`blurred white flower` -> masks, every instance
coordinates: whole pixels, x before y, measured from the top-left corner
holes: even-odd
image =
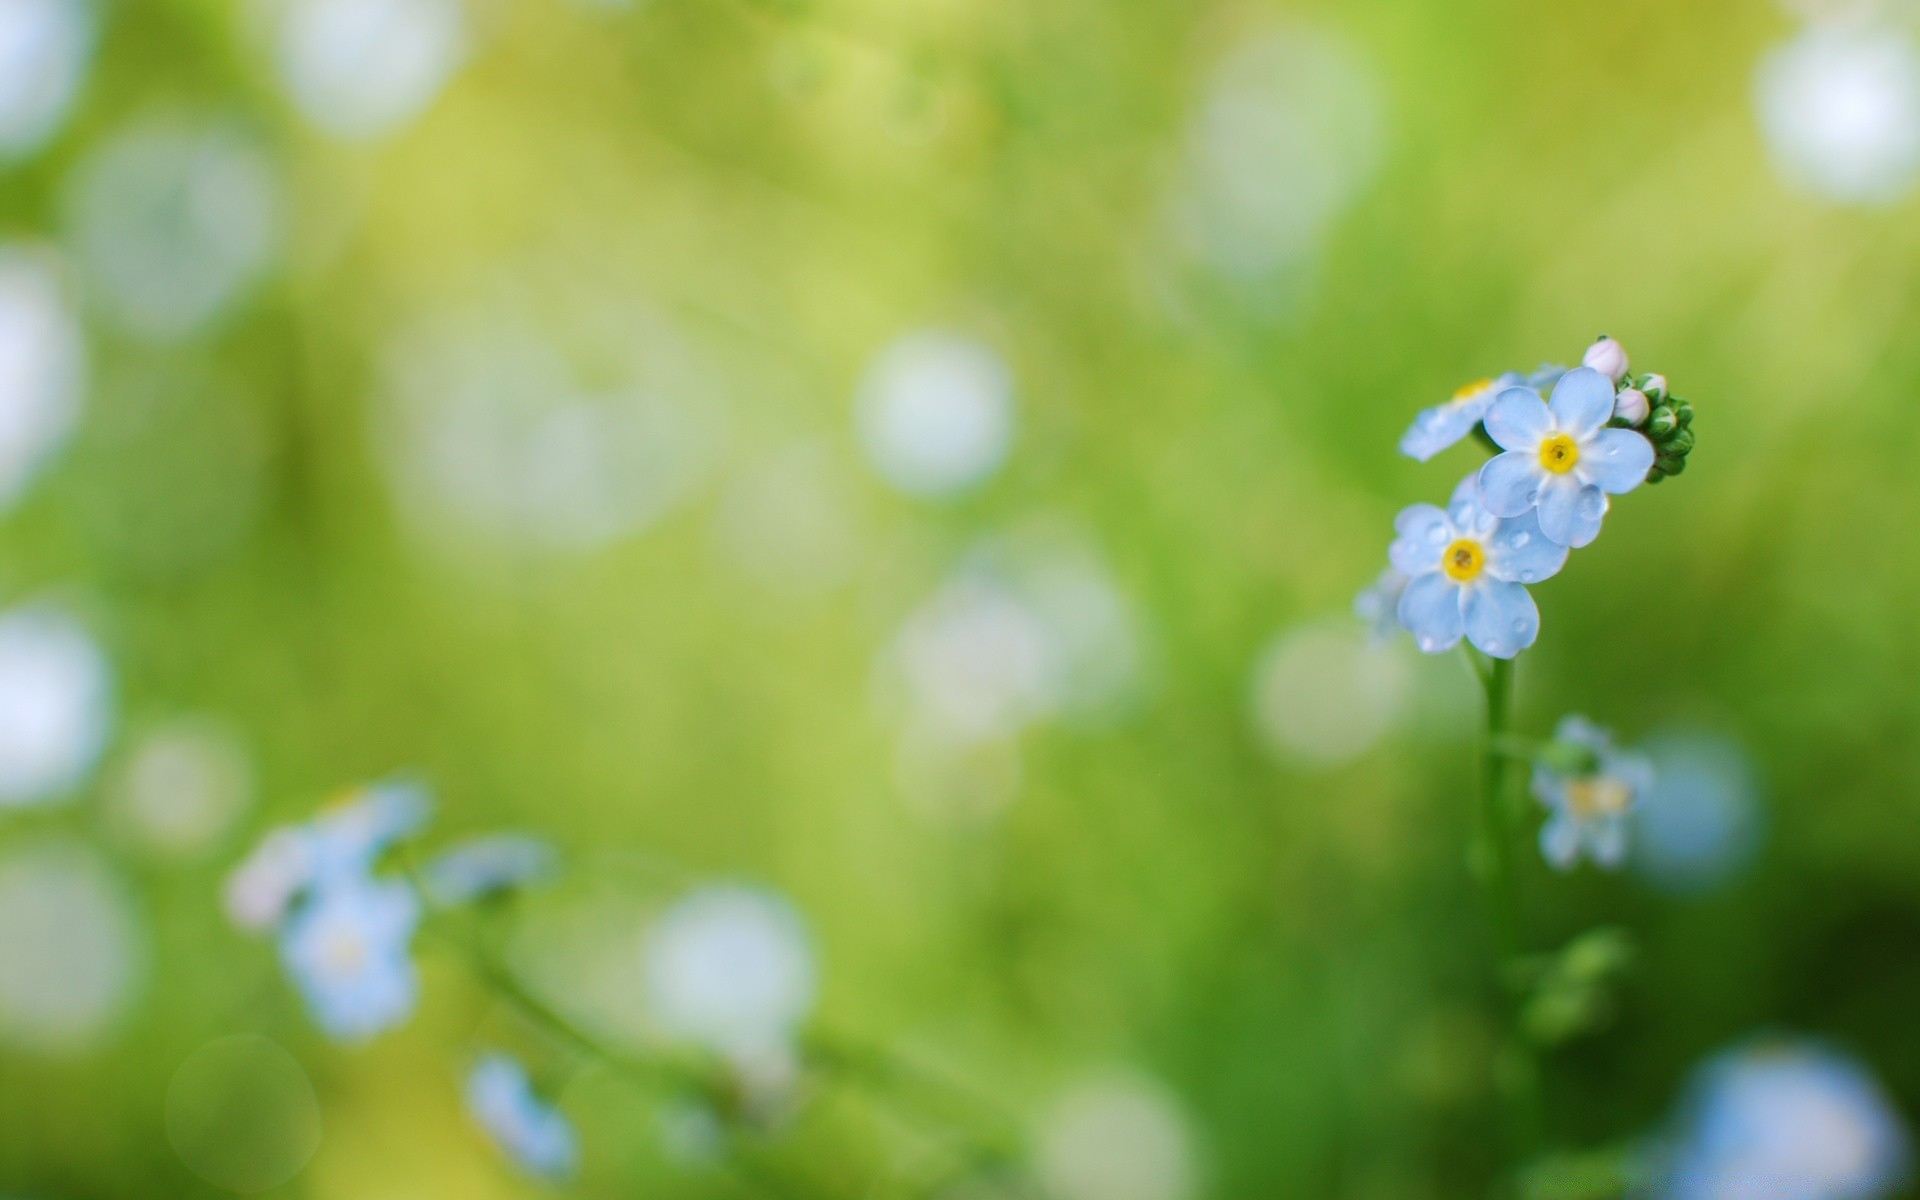
[[[189,717],[173,720],[144,734],[119,772],[111,798],[111,812],[119,827],[149,852],[161,857],[183,860],[199,859],[217,847],[252,800],[251,768],[235,734],[223,723],[207,718]]]
[[[281,196],[274,170],[252,142],[222,124],[169,117],[143,119],[95,148],[68,179],[67,220],[76,255],[102,308],[129,332],[156,341],[177,341],[203,328],[251,291],[268,269],[280,241]]]
[[[1654,783],[1633,812],[1629,867],[1659,888],[1682,893],[1711,890],[1733,877],[1750,862],[1760,843],[1763,821],[1755,768],[1738,744],[1722,736],[1692,731],[1651,738],[1641,748],[1653,763]]]
[[[0,0],[0,164],[24,158],[42,146],[60,127],[81,84],[94,43],[95,19],[91,4],[81,0]]]
[[[44,843],[14,848],[0,863],[0,1041],[25,1049],[56,1054],[83,1052],[99,1042],[125,1011],[142,971],[143,945],[135,914],[118,877],[91,851],[76,844]]]
[[[1015,733],[1058,707],[1063,669],[1058,648],[1042,619],[1002,582],[964,574],[946,584],[907,618],[891,648],[909,717],[957,742],[991,740]]]
[[[467,33],[463,0],[277,0],[276,60],[284,86],[299,113],[320,130],[344,139],[359,140],[379,137],[413,120],[432,103],[465,56]]]
[[[1257,732],[1276,757],[1312,767],[1331,767],[1353,760],[1374,745],[1392,726],[1405,709],[1412,680],[1411,667],[1400,641],[1384,642],[1342,622],[1339,626],[1310,626],[1283,633],[1263,650],[1255,665],[1252,692],[1252,715]]]
[[[1818,1045],[1794,1042],[1763,1042],[1722,1054],[1697,1073],[1676,1126],[1671,1154],[1658,1193],[1660,1200],[1867,1200],[1893,1194],[1908,1178],[1912,1151],[1907,1131],[1872,1076],[1857,1062]]]
[[[1131,1075],[1087,1082],[1062,1098],[1042,1121],[1037,1138],[1037,1172],[1047,1195],[1058,1200],[1184,1200],[1196,1192],[1196,1167],[1191,1135],[1179,1102],[1158,1083]]]
[[[1003,357],[987,345],[968,336],[933,330],[919,330],[902,335],[882,349],[869,365],[856,397],[856,425],[860,440],[874,468],[891,486],[914,497],[937,498],[962,492],[984,481],[1000,468],[1011,449],[1016,423],[1014,384]]]
[[[1376,172],[1383,154],[1384,120],[1380,88],[1372,68],[1358,49],[1334,34],[1307,26],[1268,31],[1236,46],[1211,70],[1186,130],[1182,171],[1169,205],[1175,238],[1198,260],[1229,278],[1250,282],[1298,266],[1314,255],[1333,221],[1351,205]]]
[[[783,897],[762,888],[717,883],[698,888],[677,901],[652,926],[645,943],[647,1001],[656,1026],[666,1036],[699,1044],[745,1064],[783,1053],[815,1002],[816,978],[812,946],[800,914]]]
[[[1756,103],[1760,125],[1778,173],[1786,180],[1830,201],[1883,205],[1903,199],[1920,183],[1920,49],[1900,27],[1837,22],[1815,25],[1763,58],[1756,79]]]
[[[44,605],[31,605],[0,614],[0,809],[31,806],[63,799],[91,772],[103,749],[113,720],[113,688],[109,662],[83,628],[63,611]]]
[[[85,359],[80,327],[57,276],[51,254],[17,243],[0,245],[0,512],[12,504],[55,450],[67,439],[79,417],[85,378]]]
[[[632,341],[616,378],[591,386],[573,360],[530,326],[498,314],[450,314],[418,328],[390,348],[382,435],[394,484],[416,521],[429,532],[447,532],[449,517],[466,533],[566,550],[595,548],[644,530],[675,508],[706,478],[716,453],[717,429],[700,377],[679,361],[684,351],[672,329],[639,317],[628,326]]]

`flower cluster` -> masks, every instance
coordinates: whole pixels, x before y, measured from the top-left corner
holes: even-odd
[[[1464,639],[1489,657],[1511,658],[1535,642],[1539,613],[1527,587],[1558,573],[1570,552],[1597,539],[1612,496],[1630,492],[1644,481],[1681,473],[1693,444],[1691,405],[1672,396],[1662,376],[1630,376],[1627,354],[1617,341],[1603,337],[1587,350],[1581,365],[1570,370],[1548,365],[1528,376],[1513,372],[1463,387],[1450,401],[1420,413],[1400,443],[1403,453],[1424,461],[1476,432],[1498,453],[1460,482],[1446,508],[1417,504],[1400,512],[1389,556],[1392,570],[1358,600],[1356,610],[1379,627],[1390,617],[1428,654],[1447,651]]]
[[[417,1002],[418,977],[409,951],[422,908],[414,888],[402,879],[376,874],[375,867],[389,847],[424,828],[430,807],[425,792],[410,783],[380,783],[350,794],[309,821],[274,829],[228,879],[225,896],[229,916],[243,929],[277,932],[282,961],[322,1029],[337,1040],[365,1040],[406,1020]]]
[[[548,843],[525,835],[497,833],[468,838],[412,867],[402,846],[426,829],[431,805],[423,787],[392,780],[352,791],[308,821],[273,828],[227,879],[224,900],[231,920],[245,930],[277,935],[282,962],[320,1029],[338,1042],[359,1043],[406,1022],[417,1006],[420,990],[412,943],[423,921],[453,919],[446,910],[469,908],[472,919],[485,919],[503,898],[558,876],[559,857]],[[816,1001],[817,975],[813,943],[800,913],[779,893],[746,884],[710,883],[691,887],[662,908],[642,942],[643,1003],[621,998],[635,1042],[647,1045],[688,1092],[682,1100],[718,1129],[731,1122],[770,1127],[796,1108],[804,1075],[800,1032]],[[555,1182],[575,1175],[580,1153],[572,1124],[540,1091],[520,1059],[491,1048],[475,1057],[465,1079],[465,1103],[474,1121],[512,1163],[531,1177]],[[477,957],[472,965],[531,1021],[602,1061],[622,1061],[632,1051],[608,1048],[566,1016],[523,991],[479,940],[454,938]]]

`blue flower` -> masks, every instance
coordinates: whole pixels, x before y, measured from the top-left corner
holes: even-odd
[[[1424,503],[1404,509],[1396,520],[1397,538],[1390,547],[1390,563],[1409,578],[1397,608],[1398,619],[1425,653],[1438,653],[1452,648],[1464,636],[1483,653],[1509,659],[1532,644],[1538,634],[1538,611],[1524,585],[1540,582],[1557,573],[1567,560],[1567,549],[1544,538],[1532,513],[1505,520],[1495,518],[1477,501],[1472,475],[1457,488],[1447,511]]]
[[[392,845],[425,827],[432,807],[425,788],[413,782],[388,781],[359,788],[317,814],[305,828],[312,879],[318,884],[337,876],[350,876],[365,872]]]
[[[1597,771],[1572,774],[1544,763],[1536,763],[1531,786],[1535,797],[1552,811],[1540,834],[1540,848],[1547,861],[1560,870],[1570,869],[1584,853],[1599,866],[1618,868],[1626,853],[1628,825],[1632,808],[1653,786],[1653,768],[1645,756],[1616,748],[1610,732],[1577,714],[1564,717],[1555,730],[1555,741],[1590,751],[1597,761]]]
[[[1654,462],[1654,449],[1646,437],[1632,430],[1608,428],[1615,404],[1615,385],[1602,373],[1585,367],[1567,372],[1553,388],[1550,404],[1528,387],[1511,387],[1498,394],[1485,416],[1486,431],[1505,452],[1485,463],[1478,475],[1480,500],[1496,517],[1513,518],[1537,509],[1540,529],[1557,544],[1579,549],[1595,540],[1608,507],[1607,494],[1627,493],[1644,481]]]
[[[466,1105],[473,1118],[516,1165],[531,1175],[552,1181],[567,1178],[577,1170],[578,1150],[574,1129],[563,1114],[535,1094],[526,1072],[519,1062],[504,1054],[492,1053],[482,1056],[470,1071],[466,1089]]]
[[[1402,627],[1397,616],[1397,607],[1408,581],[1406,575],[1390,565],[1380,574],[1375,583],[1356,596],[1353,607],[1355,615],[1368,626],[1374,638],[1384,640],[1401,631]]]
[[[1739,1048],[1709,1061],[1696,1075],[1678,1122],[1674,1144],[1657,1193],[1659,1200],[1859,1200],[1893,1194],[1908,1178],[1911,1157],[1908,1136],[1881,1089],[1858,1063],[1828,1048],[1806,1043],[1770,1042]]]
[[[528,836],[502,834],[468,840],[435,857],[423,869],[423,887],[429,898],[441,906],[451,906],[489,897],[550,878],[556,871],[558,856],[549,844]]]
[[[1495,379],[1484,378],[1468,383],[1457,389],[1448,401],[1421,411],[1401,439],[1400,450],[1404,454],[1423,463],[1468,436],[1483,419],[1494,398],[1504,389],[1525,384],[1525,377],[1509,371]]]
[[[315,1020],[327,1034],[341,1041],[361,1041],[403,1022],[411,1013],[418,999],[418,977],[408,949],[420,915],[419,900],[407,884],[361,876],[339,876],[314,891],[283,927],[280,948],[283,963],[302,993]]]

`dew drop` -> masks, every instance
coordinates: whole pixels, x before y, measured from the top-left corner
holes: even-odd
[[[1513,630],[1518,635],[1524,636],[1528,625],[1524,619],[1516,619],[1513,623]]]
[[[1427,536],[1430,543],[1437,546],[1446,544],[1448,537],[1448,531],[1442,526],[1436,525],[1431,527]]]
[[[1530,534],[1523,530],[1516,530],[1510,536],[1510,547],[1517,550],[1527,545],[1530,540]]]

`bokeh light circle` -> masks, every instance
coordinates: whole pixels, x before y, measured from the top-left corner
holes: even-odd
[[[52,254],[30,245],[0,244],[0,511],[15,501],[54,451],[68,438],[79,416],[85,379],[84,349],[78,320],[69,303]]]
[[[369,139],[385,134],[417,117],[436,98],[466,52],[466,18],[462,0],[283,0],[275,50],[283,83],[296,109],[317,128],[344,139]]]
[[[869,366],[857,396],[856,426],[873,468],[896,489],[915,497],[943,497],[967,490],[995,474],[1011,450],[1016,420],[1012,374],[1000,354],[976,339],[944,331],[922,330],[905,334],[883,348]]]
[[[27,1050],[59,1056],[91,1050],[111,1032],[133,998],[144,962],[143,936],[120,880],[96,853],[77,844],[44,841],[15,849],[0,860],[0,1041]]]
[[[1042,1122],[1038,1137],[1037,1170],[1048,1195],[1059,1200],[1184,1200],[1195,1193],[1196,1173],[1191,1136],[1179,1103],[1161,1085],[1147,1079],[1124,1075],[1084,1083],[1057,1102]]]
[[[41,147],[60,127],[82,83],[94,41],[95,16],[91,5],[83,0],[0,0],[0,163],[25,158]]]
[[[176,117],[154,117],[125,128],[93,150],[68,180],[67,221],[77,257],[103,310],[128,332],[156,341],[175,341],[197,332],[245,296],[264,275],[278,247],[282,215],[279,182],[272,167],[252,141],[223,124]]]
[[[1788,181],[1822,198],[1843,203],[1888,204],[1909,196],[1920,182],[1920,49],[1909,34],[1896,27],[1818,23],[1762,60],[1756,79],[1756,104],[1760,125],[1777,171]]]
[[[216,1039],[193,1052],[174,1072],[166,1094],[164,1116],[167,1135],[180,1160],[201,1179],[242,1195],[264,1192],[289,1180],[307,1164],[321,1143],[321,1115],[318,1101],[307,1074],[296,1059],[274,1041],[259,1035],[243,1034]]]
[[[1254,673],[1252,706],[1255,728],[1269,749],[1281,760],[1324,769],[1348,762],[1368,750],[1389,730],[1404,710],[1413,674],[1401,645],[1378,643],[1357,627],[1310,626],[1281,635],[1259,656]]]
[[[112,676],[106,657],[79,623],[58,608],[35,603],[0,614],[0,809],[50,803],[64,798],[88,775],[104,748],[112,721]]]

